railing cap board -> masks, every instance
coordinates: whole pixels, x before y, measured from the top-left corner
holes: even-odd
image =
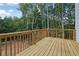
[[[0,34],[0,37],[7,36],[14,36],[18,35],[29,34],[33,32],[43,31],[42,30],[44,31],[49,29],[37,29],[35,30],[24,31],[14,32],[10,33],[6,33]],[[65,30],[63,31],[70,30],[75,31],[75,29],[51,29],[51,28],[48,30]]]
[[[24,34],[32,33],[34,31],[46,30],[44,29],[38,29],[34,30],[24,31],[15,32],[7,33],[0,34],[0,37],[5,36],[13,36],[21,34],[19,35]]]
[[[74,29],[48,29],[51,30],[76,30]]]
[[[12,35],[24,34],[25,33],[30,33],[32,31],[20,31],[22,32],[18,32],[6,33],[0,34],[0,36]]]

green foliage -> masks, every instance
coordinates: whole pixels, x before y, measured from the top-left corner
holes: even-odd
[[[3,19],[0,18],[0,33],[5,33],[9,32],[22,31],[30,30],[37,29],[47,28],[48,24],[47,25],[47,21],[49,21],[49,28],[62,28],[62,27],[66,29],[73,28],[74,30],[75,26],[75,23],[74,25],[75,22],[74,23],[75,16],[75,4],[71,3],[73,4],[66,3],[60,4],[62,3],[54,3],[56,4],[48,3],[50,4],[42,3],[33,3],[35,4],[31,3],[20,3],[19,6],[20,6],[19,9],[22,13],[22,17],[21,18],[13,17],[15,18],[7,17],[6,17]]]

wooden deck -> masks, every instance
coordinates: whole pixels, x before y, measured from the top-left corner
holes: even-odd
[[[69,40],[57,38],[46,37],[48,38],[45,38],[41,40],[34,45],[33,45],[26,49],[22,52],[16,55],[19,56],[79,56],[79,45],[76,41],[72,40]]]

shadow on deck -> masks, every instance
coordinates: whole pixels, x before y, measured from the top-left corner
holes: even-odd
[[[19,56],[79,56],[79,45],[76,41],[72,40],[63,39],[57,38],[47,37],[43,39],[38,42],[34,45],[33,45],[26,49],[22,52],[16,55]]]

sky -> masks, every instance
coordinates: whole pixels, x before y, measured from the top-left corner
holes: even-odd
[[[7,17],[11,17],[9,16],[13,17],[15,16],[19,18],[22,16],[21,10],[20,12],[19,8],[19,4],[17,3],[0,3],[0,17],[3,18],[7,16]]]

